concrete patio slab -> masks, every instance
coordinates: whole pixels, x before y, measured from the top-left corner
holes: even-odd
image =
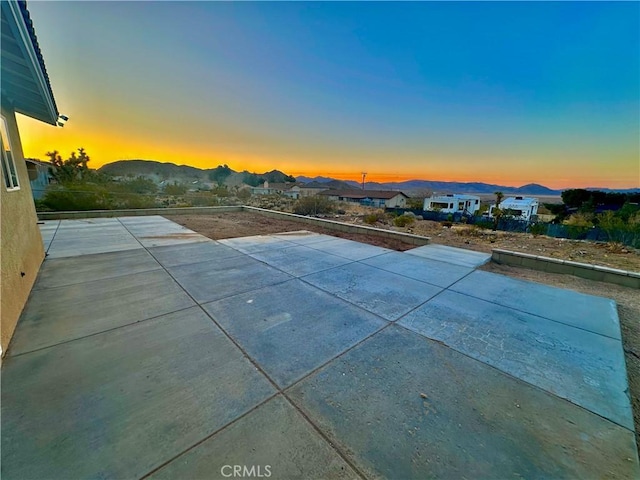
[[[177,245],[188,244],[198,242],[209,242],[211,239],[196,233],[190,233],[185,233],[147,234],[136,234],[136,237],[141,244],[146,248],[171,245]]]
[[[298,280],[292,280],[287,282],[231,297],[204,305],[205,310],[223,327],[281,388],[288,386],[387,324],[384,320],[308,285]]]
[[[211,240],[200,242],[194,242],[182,244],[149,248],[148,250],[159,263],[166,267],[172,267],[180,265],[203,262],[241,256],[243,254],[236,250]]]
[[[162,220],[154,219],[153,221],[141,222],[134,222],[130,221],[122,224],[131,235],[135,236],[140,243],[145,247],[152,247],[170,245],[176,245],[197,242],[210,242],[208,238],[182,226],[163,218]]]
[[[60,227],[64,229],[69,228],[76,228],[80,226],[88,227],[104,225],[116,225],[121,223],[119,218],[113,217],[98,217],[94,218],[74,219],[60,221]]]
[[[148,217],[121,217],[118,219],[120,224],[132,232],[138,231],[145,232],[162,230],[161,232],[183,232],[187,231],[190,232],[193,231],[185,227],[163,217],[155,216]]]
[[[246,467],[254,466],[252,477],[287,479],[355,479],[360,478],[351,468],[294,408],[281,396],[277,396],[177,459],[151,476],[152,479],[224,479],[233,474],[233,465],[246,465],[246,458],[251,458],[252,464]]]
[[[357,242],[340,238],[335,239],[311,244],[308,246],[317,250],[346,258],[350,260],[357,261],[383,254],[391,252],[392,250],[367,244]]]
[[[140,244],[133,236],[126,232],[112,235],[105,235],[93,237],[76,237],[70,236],[66,238],[58,232],[48,248],[48,257],[53,258],[87,255],[143,248]]]
[[[401,319],[399,324],[534,385],[583,407],[631,430],[634,428],[625,368],[625,361],[621,342],[617,340],[454,292],[446,291]]]
[[[443,289],[438,287],[359,263],[350,264],[303,277],[304,281],[324,290],[380,316],[390,321],[394,321],[431,298]]]
[[[125,228],[134,235],[147,235],[175,233],[196,233],[191,230],[178,224],[166,220],[164,221],[121,224],[123,228]]]
[[[280,233],[271,235],[277,238],[282,239],[301,245],[309,245],[314,243],[321,242],[329,240],[333,240],[337,238],[329,235],[319,234],[305,230],[300,230],[302,231],[284,232]]]
[[[512,278],[484,271],[475,271],[452,286],[451,290],[463,293],[509,307],[613,338],[620,339],[620,328],[615,301],[608,299]]]
[[[414,255],[408,255],[403,252],[392,252],[363,260],[362,263],[394,273],[442,287],[447,287],[459,280],[473,271],[473,268],[460,266],[433,260],[426,258],[420,258]]]
[[[45,253],[50,245],[56,233],[58,228],[59,220],[55,220],[57,221],[39,222],[39,228],[43,242]]]
[[[15,355],[57,344],[172,312],[192,306],[193,302],[167,273],[161,269],[147,272],[121,276],[79,284],[44,289],[33,292],[24,310],[8,351],[8,355]]]
[[[59,228],[58,227],[56,237],[62,240],[72,240],[78,238],[89,239],[106,235],[130,235],[128,231],[120,224],[97,224],[95,225],[80,225],[72,228],[68,227]]]
[[[256,236],[233,238],[219,240],[220,243],[224,244],[244,253],[253,253],[273,249],[284,248],[292,245],[291,243],[283,238],[269,235],[259,235]]]
[[[186,310],[6,360],[2,367],[2,478],[78,479],[83,478],[140,478],[264,401],[275,392],[271,385],[199,308]]]
[[[491,254],[441,245],[435,244],[430,244],[405,251],[405,253],[435,260],[446,262],[451,264],[474,268],[478,267],[490,261]]]
[[[434,259],[304,232],[213,242],[161,217],[71,221],[43,227],[55,250],[69,256],[46,259],[2,365],[2,478],[70,478],[223,477],[220,462],[270,466],[273,478],[301,477],[420,478],[640,478],[623,360],[614,302],[477,271],[469,272],[477,260],[455,250]],[[108,251],[97,255],[81,255],[87,246]],[[135,241],[136,248],[123,250],[123,238]],[[178,244],[153,247],[154,241]]]
[[[298,277],[322,271],[331,268],[346,264],[351,262],[351,260],[300,245],[294,245],[294,246],[257,252],[249,254],[252,257],[289,274],[293,276]]]
[[[484,364],[402,328],[391,325],[287,391],[290,397],[328,437],[333,444],[347,455],[368,477],[397,478],[636,478],[640,475],[633,432],[572,404],[506,375]]]
[[[140,216],[118,217],[117,220],[122,224],[128,226],[132,225],[134,226],[148,224],[158,224],[177,225],[176,223],[160,215],[146,215],[144,216]]]
[[[204,303],[286,281],[292,278],[290,275],[268,266],[250,257],[244,255],[239,257],[224,258],[211,261],[177,266],[168,268],[168,270],[186,291],[199,303]]]
[[[123,251],[49,259],[43,263],[33,290],[58,287],[89,282],[103,279],[161,269],[161,265],[144,249],[137,249]]]

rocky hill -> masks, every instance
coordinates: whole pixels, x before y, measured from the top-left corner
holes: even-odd
[[[120,160],[103,166],[97,171],[116,177],[142,177],[150,179],[156,183],[209,184],[224,184],[228,186],[248,185],[256,186],[266,180],[272,183],[294,182],[295,178],[277,170],[261,173],[254,173],[246,171],[237,172],[225,165],[221,165],[211,169],[202,169],[186,165],[178,165],[168,162],[164,163],[150,160]]]

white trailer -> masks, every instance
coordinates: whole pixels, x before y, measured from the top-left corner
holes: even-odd
[[[537,198],[516,196],[517,197],[509,197],[503,200],[499,205],[501,212],[514,218],[520,220],[531,221],[533,216],[537,215],[539,203]],[[493,218],[493,213],[496,206],[495,204],[490,207],[489,216]]]
[[[430,197],[425,199],[424,203],[423,210],[428,211],[439,211],[445,213],[464,213],[472,215],[480,209],[480,199],[478,196],[459,194],[447,194],[445,195],[433,195]]]

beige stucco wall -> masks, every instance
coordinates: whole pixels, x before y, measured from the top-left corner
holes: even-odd
[[[393,197],[393,198],[386,200],[385,204],[387,208],[405,208],[406,206],[406,199],[403,195],[397,195]]]
[[[41,264],[44,258],[44,252],[26,166],[24,159],[14,113],[4,108],[5,102],[3,102],[2,115],[7,123],[10,143],[19,179],[20,191],[7,191],[4,181],[0,180],[0,342],[4,356],[18,320],[37,276]]]

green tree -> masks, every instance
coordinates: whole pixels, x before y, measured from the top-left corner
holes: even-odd
[[[637,204],[633,204],[628,200],[616,214],[620,218],[621,218],[624,223],[629,223],[631,219],[639,213],[640,213],[640,206]]]
[[[88,165],[90,158],[82,147],[78,149],[78,155],[73,151],[69,158],[64,161],[57,150],[52,151],[45,154],[49,158],[50,162],[54,167],[50,168],[50,173],[57,182],[64,185],[65,184],[87,180],[90,175]]]
[[[261,184],[266,180],[262,177],[256,174],[248,172],[249,171],[244,171],[243,174],[243,178],[242,182],[247,185],[254,187],[256,187]]]
[[[424,206],[424,203],[425,197],[421,196],[417,197],[410,197],[407,201],[407,207],[411,209],[418,209],[422,210]]]
[[[209,172],[209,179],[216,182],[219,186],[223,185],[225,181],[233,172],[233,170],[225,164],[214,169]]]

